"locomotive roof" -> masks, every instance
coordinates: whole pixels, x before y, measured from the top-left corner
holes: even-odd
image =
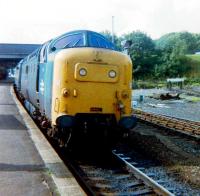
[[[86,34],[94,33],[104,37],[103,35],[94,31],[88,30],[73,30],[75,31],[71,31],[64,34],[63,35],[71,34],[76,33],[88,33]]]

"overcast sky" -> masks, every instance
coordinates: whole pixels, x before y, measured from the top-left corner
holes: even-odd
[[[0,0],[0,43],[42,43],[54,37],[69,31],[79,29],[87,29],[96,31],[111,30],[112,16],[114,16],[114,30],[117,35],[121,35],[136,30],[140,30],[147,33],[150,36],[155,39],[166,33],[178,31],[188,31],[198,33],[200,33],[200,0]]]

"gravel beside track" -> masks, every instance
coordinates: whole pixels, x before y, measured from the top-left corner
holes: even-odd
[[[129,149],[131,148],[123,147],[119,147],[121,148],[123,153],[132,158],[133,161],[137,163],[137,167],[142,168],[143,168],[143,172],[148,175],[154,180],[158,182],[167,189],[171,191],[174,195],[186,196],[191,195],[191,196],[196,195],[200,195],[200,189],[196,189],[192,187],[187,183],[180,180],[180,176],[178,172],[174,170],[170,170],[168,166],[162,165],[164,164],[158,161],[156,163],[155,158],[151,159],[146,157],[152,157],[150,156],[143,156],[137,152]]]
[[[157,160],[162,166],[164,165],[166,166],[161,168],[157,167],[150,167],[149,172],[159,169],[161,171],[160,175],[166,175],[167,174],[173,173],[173,180],[168,180],[169,184],[174,185],[178,190],[180,186],[183,191],[180,195],[200,195],[199,183],[200,167],[199,168],[200,162],[200,147],[198,141],[196,141],[175,133],[176,132],[171,132],[159,127],[155,127],[149,124],[145,124],[144,122],[138,122],[137,127],[131,131],[131,136],[128,142],[130,146],[148,157],[150,157],[154,160]],[[162,173],[163,168],[165,168],[163,174]]]
[[[184,99],[178,100],[158,100],[151,98],[147,97],[150,95],[164,93],[170,92],[171,93],[173,92],[163,89],[144,89],[140,90],[134,90],[133,93],[132,99],[138,103],[137,108],[139,108],[143,110],[144,111],[150,112],[172,116],[196,121],[200,121],[200,110],[197,108],[200,108],[200,102],[198,101],[193,102]],[[140,102],[139,99],[140,95],[144,95],[144,101]]]

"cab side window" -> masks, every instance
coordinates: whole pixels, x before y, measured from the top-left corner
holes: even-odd
[[[26,65],[25,73],[28,74],[28,65]]]
[[[42,63],[46,62],[46,44],[44,44],[41,49],[39,55],[39,62]]]

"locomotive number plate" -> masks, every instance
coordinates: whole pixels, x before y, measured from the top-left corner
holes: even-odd
[[[102,112],[104,110],[101,108],[95,107],[91,107],[90,110],[92,112]]]

